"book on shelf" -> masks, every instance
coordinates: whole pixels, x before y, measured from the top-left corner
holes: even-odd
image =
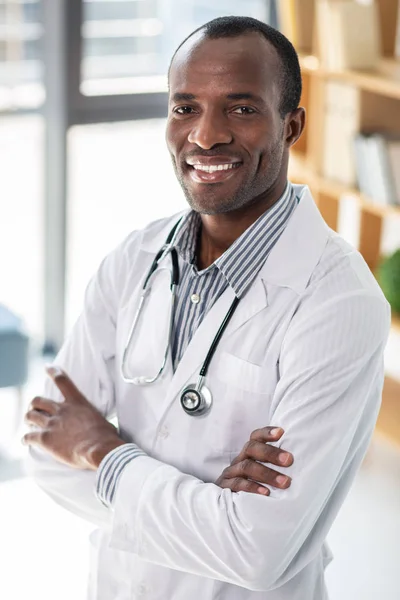
[[[384,205],[400,205],[400,137],[386,132],[358,133],[354,139],[354,150],[358,185],[361,192],[370,198],[373,203]]]
[[[338,215],[337,232],[349,243],[356,248],[359,248],[361,225],[361,214],[358,199],[352,194],[343,194],[340,198]]]
[[[322,173],[326,178],[334,180],[349,186],[354,186],[356,182],[356,173],[355,158],[353,150],[353,140],[360,127],[360,92],[355,86],[337,81],[326,81],[323,123],[322,161],[321,166]]]
[[[353,0],[316,0],[316,15],[318,39],[318,49],[322,66],[330,70],[338,71],[349,69],[375,69],[381,56],[381,45],[378,8],[376,2],[363,3]]]
[[[368,168],[369,160],[367,153],[367,146],[365,142],[365,136],[357,133],[354,138],[354,153],[356,169],[357,185],[362,194],[370,198],[372,197],[372,191],[373,187],[371,182],[372,176]]]
[[[278,0],[277,5],[278,22],[280,31],[287,37],[288,37],[297,50],[311,53],[313,48],[314,12],[315,0]]]
[[[390,140],[387,146],[390,167],[391,169],[397,204],[400,205],[400,138],[396,140]]]

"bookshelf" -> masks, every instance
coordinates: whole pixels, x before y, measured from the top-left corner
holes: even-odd
[[[398,220],[398,247],[400,247],[400,205],[378,203],[374,198],[360,192],[355,181],[342,181],[326,175],[327,147],[323,137],[328,135],[327,106],[332,83],[351,88],[354,114],[355,134],[359,131],[384,131],[400,135],[400,59],[395,58],[396,25],[400,9],[400,0],[376,0],[376,19],[381,39],[381,55],[373,68],[359,69],[344,68],[340,69],[327,67],[319,50],[321,37],[325,41],[318,15],[318,2],[333,3],[339,0],[286,0],[279,3],[281,29],[291,40],[298,51],[303,78],[303,93],[301,105],[306,108],[307,122],[303,136],[292,150],[289,165],[289,178],[296,183],[304,183],[309,186],[318,207],[327,224],[334,230],[338,229],[341,202],[344,197],[351,198],[359,212],[359,249],[372,271],[375,271],[381,259],[382,237],[386,220],[393,219]],[[382,404],[377,426],[377,432],[400,445],[400,381],[386,376]],[[392,315],[392,331],[400,336],[400,315]],[[335,150],[339,154],[347,150],[339,145]],[[338,138],[334,137],[332,144],[337,144]],[[343,110],[350,110],[348,105]]]
[[[336,71],[328,71],[320,66],[320,61],[316,56],[299,53],[300,64],[303,74],[314,75],[323,78],[329,78],[350,83],[363,90],[368,91],[388,97],[400,99],[400,61],[394,59],[382,58],[376,70],[369,72],[352,70]]]
[[[303,179],[314,191],[321,192],[330,195],[339,202],[342,196],[352,196],[359,205],[360,209],[382,217],[393,216],[400,217],[400,206],[386,205],[388,206],[374,204],[372,199],[362,194],[358,189],[344,185],[339,182],[319,176],[307,162],[307,158],[302,152],[298,152],[294,149],[291,153],[289,165],[290,174],[293,180],[299,181]],[[334,229],[336,229],[337,222],[329,224]],[[400,235],[399,237],[399,247],[400,245]]]

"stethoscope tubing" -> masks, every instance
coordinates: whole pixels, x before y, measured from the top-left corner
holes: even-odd
[[[176,249],[173,246],[173,241],[175,236],[182,221],[183,216],[174,226],[170,232],[163,247],[157,253],[145,277],[139,302],[123,353],[121,368],[121,375],[124,382],[139,385],[154,383],[161,375],[165,367],[168,356],[168,350],[172,336],[173,322],[172,317],[174,313],[177,287],[179,283],[180,274],[179,269],[179,263]],[[144,307],[145,300],[150,290],[148,286],[151,278],[157,269],[160,263],[169,253],[171,256],[172,266],[170,287],[172,296],[171,299],[169,331],[168,332],[168,342],[160,369],[154,377],[141,376],[132,378],[126,372],[126,364],[129,350],[139,319]]]
[[[128,337],[123,354],[121,368],[122,379],[127,383],[132,383],[136,385],[153,384],[163,373],[167,360],[172,338],[177,288],[179,284],[180,274],[178,255],[177,250],[173,245],[175,237],[182,219],[182,217],[170,232],[163,247],[157,253],[144,280],[138,306]],[[128,356],[128,352],[141,314],[144,306],[145,300],[151,289],[149,285],[151,278],[159,266],[160,262],[170,254],[172,264],[170,289],[172,294],[168,335],[168,340],[160,369],[154,377],[141,376],[132,378],[126,372],[125,368]],[[241,299],[236,295],[211,344],[200,370],[197,384],[189,384],[181,394],[181,405],[184,411],[191,416],[201,416],[210,410],[212,403],[212,396],[210,391],[203,383],[212,359],[220,341]],[[193,401],[193,394],[197,401],[197,406],[189,408],[187,403]]]
[[[236,295],[228,311],[215,336],[199,373],[199,376],[203,378],[206,376],[208,369],[214,354],[216,350],[220,340],[230,321],[238,305],[240,299]]]

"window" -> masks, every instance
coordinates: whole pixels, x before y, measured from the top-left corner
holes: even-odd
[[[166,74],[170,58],[178,45],[189,33],[209,20],[222,15],[244,14],[265,20],[267,15],[265,0],[221,0],[217,2],[211,0],[83,0],[83,23],[82,27],[83,51],[81,70],[81,92],[87,96],[109,94],[162,92],[167,90]]]
[[[42,104],[44,99],[42,52],[41,44],[43,32],[40,0],[0,0],[0,111],[36,108]]]

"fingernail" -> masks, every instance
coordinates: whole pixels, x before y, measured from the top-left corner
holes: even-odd
[[[270,433],[271,433],[272,437],[273,436],[281,435],[283,432],[282,428],[273,428]]]
[[[55,365],[48,364],[45,368],[48,375],[52,377],[55,377],[62,374],[62,372],[61,368]]]
[[[269,494],[269,490],[267,488],[263,487],[259,487],[258,490],[258,491],[260,494],[268,496]]]
[[[279,454],[279,459],[282,465],[283,463],[284,465],[289,463],[291,459],[291,455],[290,454],[286,452],[283,452]]]
[[[276,482],[278,485],[282,485],[282,486],[287,484],[289,480],[288,477],[281,475],[280,475],[276,477]]]

